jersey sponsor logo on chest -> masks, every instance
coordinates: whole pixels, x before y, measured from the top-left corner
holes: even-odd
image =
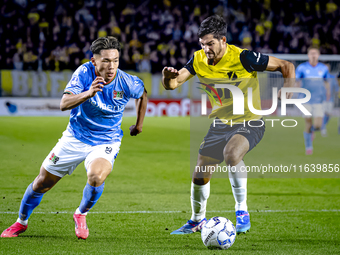
[[[113,93],[113,99],[119,100],[123,99],[124,95],[124,91],[118,91],[114,90]]]
[[[100,108],[102,110],[107,110],[116,112],[120,112],[124,111],[125,105],[126,104],[116,105],[112,105],[103,103],[99,101],[96,101],[92,98],[91,97],[88,101],[92,106]]]

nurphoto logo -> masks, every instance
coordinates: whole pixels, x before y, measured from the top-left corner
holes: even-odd
[[[303,88],[283,87],[281,90],[281,115],[286,115],[286,108],[288,104],[292,104],[296,106],[303,114],[307,116],[311,116],[311,114],[302,104],[307,102],[311,99],[311,94],[308,90]],[[209,88],[217,97],[221,106],[222,106],[222,102],[220,96],[214,88],[219,89],[229,90],[233,97],[233,115],[244,115],[244,95],[241,89],[236,86],[228,84],[202,84]],[[272,89],[272,105],[270,109],[264,110],[258,110],[254,108],[253,103],[252,89],[250,86],[248,89],[248,107],[250,111],[254,114],[259,115],[269,115],[275,112],[277,108],[277,100],[278,89],[274,87]],[[199,88],[207,93],[206,94],[201,94],[201,115],[207,115],[207,98],[207,94],[213,99],[216,103],[216,101],[213,95],[208,91],[204,89]],[[297,99],[290,99],[286,98],[286,94],[291,92],[296,93],[302,93],[306,95],[306,97]]]

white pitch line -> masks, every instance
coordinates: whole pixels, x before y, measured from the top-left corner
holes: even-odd
[[[185,213],[189,213],[189,210],[188,212],[178,211],[105,211],[107,212],[101,211],[92,211],[94,212],[90,212],[90,214],[164,214]],[[278,213],[297,212],[340,212],[340,209],[307,209],[305,210],[249,210],[250,213]],[[32,212],[35,214],[72,214],[75,212],[63,211],[60,211],[56,212]],[[232,213],[236,211],[231,210],[213,210],[211,211],[207,211],[207,213]],[[18,214],[18,212],[12,212],[0,211],[0,214]]]

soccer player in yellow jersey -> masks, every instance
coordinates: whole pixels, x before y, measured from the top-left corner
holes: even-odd
[[[247,88],[251,86],[253,90],[253,104],[256,109],[260,109],[261,103],[257,75],[257,71],[280,71],[284,78],[284,87],[294,86],[295,78],[295,69],[292,63],[259,53],[242,49],[226,43],[227,25],[223,18],[218,16],[207,17],[201,24],[198,33],[199,41],[203,49],[196,51],[189,62],[182,69],[177,70],[172,67],[164,67],[162,74],[162,82],[165,89],[170,90],[176,89],[196,74],[203,83],[206,78],[234,81],[236,77],[241,83],[230,83],[239,87],[242,91],[246,101],[248,96]],[[229,171],[229,177],[235,201],[236,221],[236,232],[240,233],[249,231],[251,225],[246,201],[247,193],[247,179],[244,170],[243,157],[261,141],[265,130],[264,126],[258,127],[245,126],[242,124],[229,126],[228,124],[211,126],[200,147],[197,162],[198,169],[206,169],[210,166],[216,166],[224,160],[229,167],[233,167],[236,171]],[[210,186],[211,172],[201,173],[194,172],[191,187],[191,195],[192,217],[185,225],[170,234],[189,234],[200,230],[206,221],[205,215],[207,202],[210,192]],[[221,121],[226,120],[240,121],[257,120],[262,123],[261,116],[255,115],[246,107],[243,116],[237,115],[232,115],[233,97],[222,94],[215,104],[212,99],[213,112],[209,117],[217,118]],[[287,98],[291,97],[293,93],[287,93]],[[255,121],[251,126],[258,126]]]

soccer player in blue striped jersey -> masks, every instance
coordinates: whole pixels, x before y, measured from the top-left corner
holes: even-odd
[[[92,43],[91,48],[93,55],[90,61],[80,66],[74,73],[64,92],[60,105],[61,110],[71,110],[69,123],[61,138],[43,162],[39,174],[27,188],[20,205],[19,217],[16,222],[2,233],[0,237],[15,237],[27,230],[28,219],[33,211],[40,203],[44,194],[54,186],[66,174],[70,175],[79,164],[84,161],[88,179],[84,189],[82,199],[73,216],[75,227],[76,236],[81,239],[86,239],[89,234],[86,222],[86,214],[95,204],[103,192],[105,180],[112,170],[114,162],[119,150],[123,133],[121,129],[121,123],[124,109],[130,98],[136,99],[137,115],[136,124],[130,127],[130,135],[135,136],[142,132],[143,121],[146,110],[147,100],[143,82],[138,77],[127,74],[118,68],[119,64],[120,42],[114,37],[109,36],[99,38]]]
[[[321,129],[324,115],[324,108],[323,103],[326,97],[327,101],[330,97],[330,85],[328,81],[330,74],[327,66],[323,64],[318,61],[320,54],[319,48],[311,47],[308,50],[308,57],[309,61],[301,64],[297,67],[296,72],[296,77],[298,85],[310,91],[311,95],[311,98],[308,103],[304,105],[309,112],[311,112],[312,116],[304,116],[305,120],[305,124],[304,137],[305,144],[306,154],[309,155],[313,154],[313,132]]]

